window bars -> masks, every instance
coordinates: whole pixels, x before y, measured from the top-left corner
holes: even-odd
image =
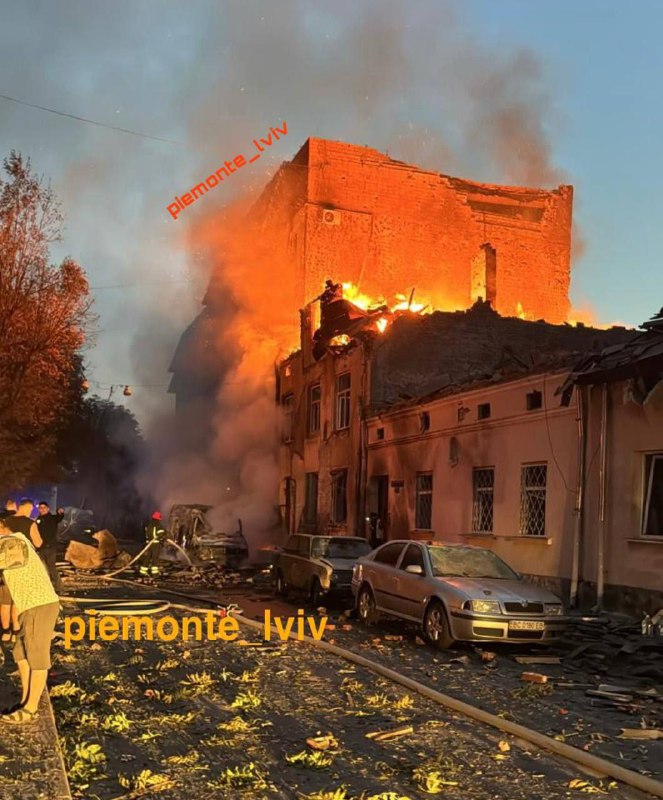
[[[472,531],[476,533],[492,533],[493,527],[494,483],[494,468],[475,468],[473,472],[473,500]]]
[[[546,530],[546,498],[547,464],[522,465],[521,472],[521,497],[520,520],[520,534],[527,536],[545,536]]]
[[[416,502],[415,525],[416,529],[421,530],[431,530],[432,526],[432,501],[433,477],[431,473],[421,473],[417,475],[416,492]]]

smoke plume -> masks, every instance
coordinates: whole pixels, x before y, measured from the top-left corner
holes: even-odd
[[[188,140],[199,156],[193,184],[277,123],[288,122],[288,137],[274,148],[270,168],[245,169],[181,215],[192,270],[213,279],[206,303],[214,319],[205,336],[208,363],[222,364],[222,380],[212,393],[209,407],[198,401],[179,411],[177,423],[161,419],[156,425],[157,457],[149,476],[164,507],[173,502],[205,502],[215,505],[217,526],[233,530],[239,517],[253,544],[259,543],[274,521],[278,472],[273,377],[275,360],[296,344],[298,319],[292,265],[276,261],[267,232],[253,229],[249,208],[279,161],[289,158],[309,135],[368,145],[425,168],[478,180],[548,187],[565,179],[552,161],[551,126],[557,123],[541,60],[528,50],[506,53],[482,45],[465,33],[450,4],[426,4],[425,9],[394,2],[336,3],[333,9],[313,8],[293,0],[257,7],[253,4],[234,4],[209,31],[195,56],[196,75],[179,86],[182,105],[189,108],[192,90],[205,100],[189,111]],[[162,329],[163,314],[155,313],[151,325]],[[180,195],[187,186],[172,189]]]

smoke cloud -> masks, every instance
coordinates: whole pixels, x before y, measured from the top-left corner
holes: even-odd
[[[3,102],[2,152],[13,147],[32,157],[35,168],[50,177],[62,201],[69,230],[58,259],[69,253],[88,270],[100,318],[99,335],[86,357],[93,390],[107,398],[111,384],[133,384],[134,393],[126,402],[148,430],[154,454],[142,480],[165,511],[172,502],[209,502],[220,508],[218,526],[233,529],[239,516],[249,536],[270,526],[274,514],[276,465],[273,361],[296,343],[297,306],[284,275],[288,265],[275,263],[265,232],[251,230],[249,208],[282,161],[290,159],[309,135],[365,144],[428,169],[482,181],[550,186],[565,178],[553,161],[551,144],[562,128],[542,61],[529,50],[487,46],[467,30],[463,3],[338,0],[330,5],[291,0],[224,3],[201,0],[193,6],[154,0],[95,5],[80,0],[24,4],[0,0],[12,30],[0,54],[0,66],[15,97],[164,138],[180,144],[155,142]],[[195,317],[207,295],[202,352],[190,354],[192,384],[220,372],[225,382],[172,417],[168,370],[180,336]],[[289,133],[252,165],[246,167],[173,220],[165,207],[183,192],[286,119]]]
[[[224,17],[223,26],[235,33],[225,52],[225,69],[193,116],[189,137],[210,173],[223,155],[232,153],[226,142],[238,147],[288,119],[288,146],[296,150],[309,135],[367,144],[423,167],[471,178],[536,186],[553,186],[566,178],[553,164],[548,128],[551,102],[542,64],[531,51],[504,54],[491,51],[465,35],[449,5],[427,7],[425,15],[396,2],[339,6],[346,14],[312,13],[300,3],[288,0],[256,15],[251,7],[236,5]],[[184,426],[178,421],[179,439],[166,438],[171,450],[159,459],[157,494],[165,503],[197,500],[215,505],[215,523],[222,529],[233,530],[239,517],[252,544],[258,545],[275,522],[278,423],[274,403],[274,363],[297,343],[298,319],[291,264],[279,263],[267,231],[254,229],[248,206],[266,182],[264,172],[246,170],[241,177],[247,185],[233,187],[234,200],[221,212],[217,205],[220,192],[195,205],[197,214],[188,231],[188,248],[199,255],[201,268],[213,278],[207,309],[222,302],[205,342],[226,368],[205,416],[198,406]],[[211,30],[209,41],[197,58],[202,73],[216,61],[222,30]],[[230,120],[217,116],[231,108],[238,116]],[[189,427],[206,430],[206,442]],[[279,157],[290,156],[280,143]]]

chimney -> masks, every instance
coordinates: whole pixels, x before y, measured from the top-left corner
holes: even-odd
[[[483,243],[480,248],[480,253],[473,259],[471,267],[471,303],[476,302],[480,298],[491,303],[492,308],[495,309],[496,305],[497,276],[496,251],[489,243]]]

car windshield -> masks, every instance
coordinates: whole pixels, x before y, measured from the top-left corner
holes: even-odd
[[[434,576],[439,577],[462,577],[504,579],[511,580],[518,579],[518,575],[503,561],[490,550],[477,548],[461,547],[429,546],[428,550],[431,560]]]
[[[371,550],[370,545],[365,540],[336,537],[315,538],[312,545],[312,556],[316,557],[339,558],[355,559],[368,554]]]

